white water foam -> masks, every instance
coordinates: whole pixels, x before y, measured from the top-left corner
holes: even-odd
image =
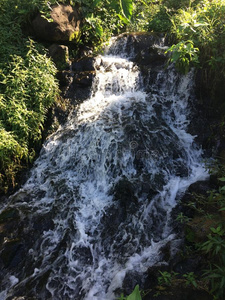
[[[115,290],[122,287],[123,281],[127,274],[134,272],[143,273],[151,266],[159,262],[163,263],[160,250],[166,243],[177,239],[170,225],[170,214],[176,203],[178,194],[184,192],[191,183],[208,177],[201,159],[201,150],[194,145],[194,137],[187,132],[190,113],[189,104],[191,100],[192,86],[192,75],[180,78],[172,70],[159,72],[153,92],[145,94],[138,69],[129,59],[106,55],[98,57],[96,65],[97,71],[92,97],[80,105],[75,118],[71,116],[66,125],[49,138],[34,166],[31,176],[23,188],[12,197],[12,206],[27,210],[34,215],[44,215],[50,213],[54,223],[54,229],[44,231],[29,253],[33,273],[25,278],[18,272],[12,281],[17,289],[31,280],[38,282],[42,275],[49,271],[46,288],[52,299],[115,300]],[[121,182],[123,189],[130,191],[128,202],[122,204],[116,188]],[[0,299],[5,299],[7,293],[4,292]]]

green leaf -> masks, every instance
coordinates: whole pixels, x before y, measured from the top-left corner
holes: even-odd
[[[129,20],[122,15],[120,14],[118,14],[118,16],[121,20],[122,21],[126,24],[130,23],[129,22]]]
[[[127,300],[142,300],[141,295],[139,289],[139,285],[136,285],[134,290],[127,298]]]
[[[219,178],[219,180],[225,182],[225,177],[221,177],[223,178]]]
[[[131,16],[132,16],[133,8],[133,1],[131,0],[120,0],[120,4],[122,11],[122,12],[127,19],[130,20]]]
[[[171,62],[176,62],[180,57],[180,53],[178,52],[174,52],[171,59],[173,61]]]
[[[102,1],[100,0],[94,0],[93,3],[93,5],[92,5],[94,8],[98,6],[98,4]]]
[[[115,0],[113,0],[110,2],[110,6],[115,10],[118,15],[120,11],[120,5],[119,1]]]
[[[223,288],[225,285],[225,277],[223,277],[221,281],[220,287]]]
[[[96,24],[95,29],[97,35],[101,38],[103,34],[103,29],[101,25],[100,24]]]

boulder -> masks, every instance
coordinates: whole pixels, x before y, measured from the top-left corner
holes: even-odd
[[[69,63],[69,51],[68,47],[64,45],[53,44],[47,49],[49,50],[49,54],[52,59],[56,65],[56,67],[59,69],[57,70],[62,70],[68,67],[69,66],[68,61]]]
[[[95,59],[96,58],[87,56],[88,57],[84,57],[72,63],[72,70],[76,72],[96,71],[94,66],[95,62]]]
[[[127,53],[131,60],[139,65],[139,67],[144,67],[148,66],[150,68],[160,65],[164,64],[167,58],[165,54],[167,47],[163,47],[157,46],[163,43],[163,36],[149,32],[148,33],[144,32],[135,32],[131,33],[125,33],[118,36],[117,40],[119,44],[121,40],[121,46],[122,48],[124,38],[126,38],[127,42],[126,46],[124,50]],[[112,48],[114,51],[113,47]]]
[[[79,31],[79,28],[81,20],[77,9],[69,5],[59,4],[61,5],[54,6],[50,14],[52,21],[49,21],[43,16],[39,13],[32,22],[32,27],[36,37],[42,40],[56,42],[66,41],[67,42],[71,40],[76,36]]]

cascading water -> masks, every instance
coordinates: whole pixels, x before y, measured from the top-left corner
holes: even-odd
[[[66,125],[61,128],[47,140],[27,182],[11,199],[9,206],[17,207],[23,215],[30,215],[29,220],[39,216],[53,219],[51,227],[41,232],[39,238],[35,238],[27,254],[27,262],[22,269],[4,276],[0,300],[15,295],[32,295],[39,299],[112,300],[116,299],[115,290],[122,287],[123,281],[127,274],[143,274],[151,266],[164,260],[160,250],[165,244],[177,238],[170,224],[170,213],[175,206],[179,195],[194,181],[205,179],[207,175],[202,164],[201,151],[194,145],[194,137],[187,132],[190,119],[190,104],[192,100],[192,75],[180,77],[172,69],[159,71],[154,83],[145,93],[139,69],[122,53],[118,56],[118,48],[115,42],[108,55],[98,57],[96,61],[96,76],[93,86],[92,98],[81,104],[76,114],[71,114]]]

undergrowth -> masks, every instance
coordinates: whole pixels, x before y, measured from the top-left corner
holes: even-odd
[[[194,201],[190,201],[186,204],[187,208],[193,210],[193,218],[186,217],[185,221],[186,225],[186,239],[187,245],[192,246],[189,255],[196,256],[200,256],[203,263],[201,269],[198,269],[198,274],[191,273],[196,280],[191,283],[197,287],[199,283],[205,282],[204,286],[208,286],[208,292],[212,295],[213,299],[222,300],[225,296],[225,213],[225,184],[224,186],[225,178],[220,176],[219,172],[218,174],[213,176],[220,177],[218,180],[218,187],[208,192],[208,195],[196,194],[192,196]],[[190,280],[191,278],[186,277],[186,280]]]
[[[53,104],[56,99],[58,92],[58,84],[55,78],[56,72],[55,66],[47,56],[43,47],[35,43],[24,35],[22,29],[24,22],[42,5],[47,4],[47,1],[1,0],[0,5],[0,121],[0,193],[7,192],[9,188],[16,186],[16,176],[19,171],[33,160],[35,156],[35,151],[41,143],[43,127],[48,108]]]

